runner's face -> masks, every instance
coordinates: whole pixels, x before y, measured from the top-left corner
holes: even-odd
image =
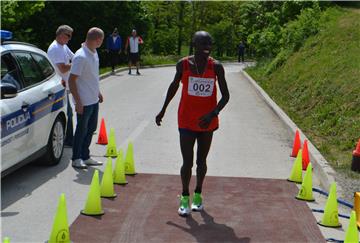
[[[212,41],[210,36],[201,36],[197,38],[196,37],[194,45],[195,49],[195,55],[199,55],[207,58],[210,54],[212,47]]]

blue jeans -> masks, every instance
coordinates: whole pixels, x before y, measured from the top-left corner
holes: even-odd
[[[72,108],[70,104],[70,101],[68,91],[66,91],[67,97],[67,113],[68,119],[66,131],[64,144],[71,146],[73,145],[73,136],[74,138],[73,131],[73,113]]]
[[[92,105],[86,106],[83,107],[83,114],[77,114],[77,123],[73,143],[73,151],[72,160],[80,159],[85,160],[90,159],[90,151],[89,149],[91,142],[93,134],[96,131],[98,118],[99,104],[97,103]]]

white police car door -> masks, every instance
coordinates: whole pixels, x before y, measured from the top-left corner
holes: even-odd
[[[22,92],[19,92],[17,97],[0,100],[1,116],[1,128],[2,170],[4,170],[14,165],[25,158],[30,154],[27,146],[29,141],[29,133],[30,115],[23,98],[26,94]],[[15,62],[10,53],[8,53],[1,56],[1,83],[10,83],[16,86],[19,90],[23,89],[23,84],[16,68]]]
[[[28,149],[32,153],[42,148],[47,144],[49,136],[53,123],[55,115],[52,112],[53,107],[57,99],[57,94],[59,94],[56,89],[63,89],[60,84],[60,80],[49,80],[50,77],[45,75],[47,74],[43,72],[48,72],[42,65],[49,65],[50,72],[54,74],[54,70],[46,58],[38,54],[34,53],[14,52],[14,55],[22,71],[24,84],[25,88],[24,93],[26,93],[23,98],[23,103],[29,105],[29,109],[31,113],[31,123],[29,127],[29,133],[32,135],[28,142]]]

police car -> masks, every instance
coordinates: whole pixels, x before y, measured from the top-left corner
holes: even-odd
[[[1,43],[0,47],[1,57],[1,98],[0,102],[1,116],[1,175],[3,176],[26,163],[36,160],[41,164],[54,165],[59,163],[63,153],[66,122],[66,97],[64,88],[61,84],[61,77],[55,73],[55,69],[49,60],[45,52],[30,44],[18,42],[8,41],[13,36],[11,32],[1,30]]]

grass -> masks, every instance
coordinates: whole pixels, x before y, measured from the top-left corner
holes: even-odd
[[[290,56],[282,66],[276,68],[271,74],[267,75],[266,71],[271,60],[262,60],[256,67],[247,69],[248,73],[253,77],[309,138],[335,170],[344,172],[350,167],[353,151],[360,137],[360,31],[360,11],[348,9],[328,9],[327,14],[327,21],[318,34],[307,39],[301,49]],[[360,178],[359,174],[348,172],[349,177]]]

